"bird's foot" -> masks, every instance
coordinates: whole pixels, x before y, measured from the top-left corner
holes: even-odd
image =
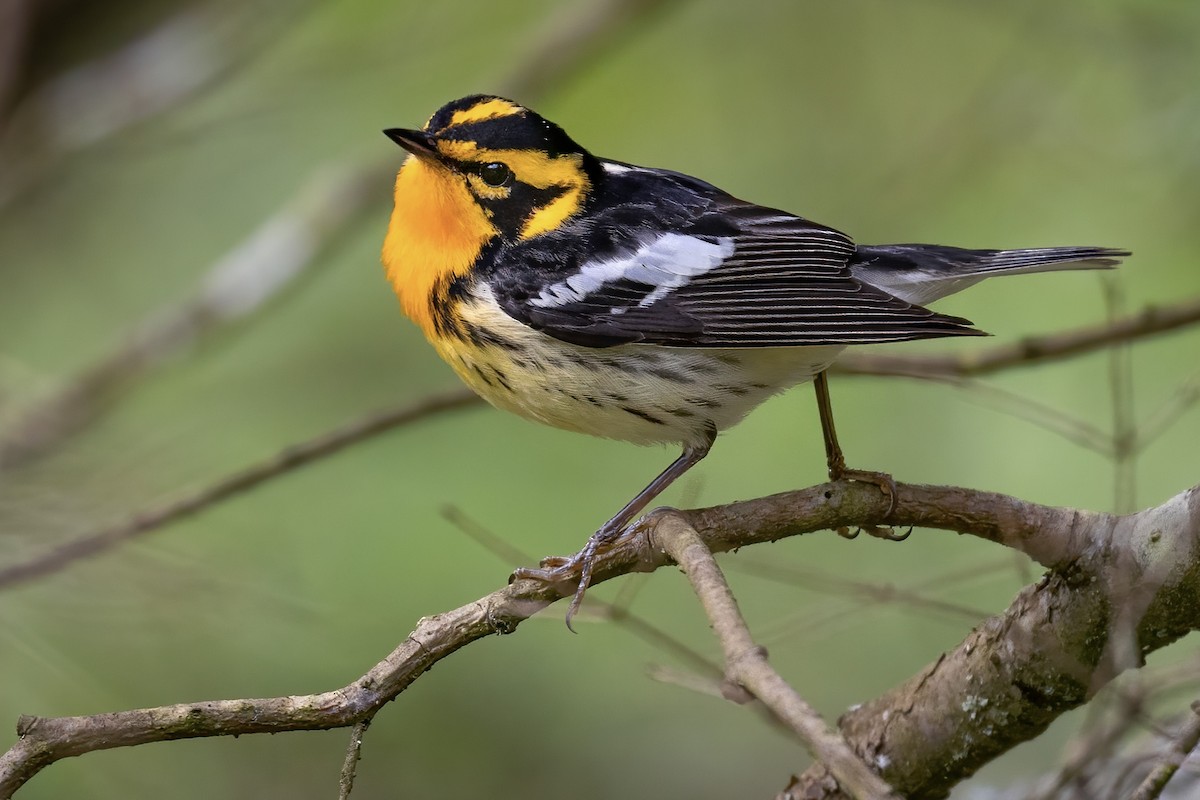
[[[565,621],[569,630],[576,632],[572,625],[572,620],[580,608],[586,592],[590,585],[596,560],[600,552],[620,540],[627,530],[623,527],[606,525],[589,538],[583,549],[569,557],[548,557],[541,560],[538,568],[516,568],[510,576],[510,582],[519,579],[530,579],[549,584],[558,584],[578,581],[568,609]]]
[[[847,480],[875,485],[883,494],[888,502],[887,509],[883,516],[884,521],[891,515],[895,508],[897,489],[894,478],[887,473],[831,466],[829,472],[832,481]]]

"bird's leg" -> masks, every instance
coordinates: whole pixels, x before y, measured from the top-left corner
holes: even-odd
[[[580,607],[585,593],[591,582],[596,557],[601,550],[620,539],[626,528],[651,501],[709,453],[717,432],[713,429],[706,432],[706,438],[698,444],[685,445],[682,454],[613,517],[590,537],[582,550],[572,556],[564,558],[554,557],[543,559],[540,568],[517,568],[509,579],[533,579],[549,583],[555,583],[574,578],[578,573],[578,583],[566,616],[567,627],[573,631],[571,621]]]
[[[844,479],[872,484],[878,487],[888,500],[888,507],[884,517],[890,516],[895,506],[896,487],[894,479],[887,473],[846,468],[844,454],[838,442],[833,417],[827,381],[826,372],[822,370],[813,378],[827,459],[828,473],[831,480],[836,481]]]

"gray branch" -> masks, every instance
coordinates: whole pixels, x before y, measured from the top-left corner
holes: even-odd
[[[952,786],[1004,751],[1041,733],[1057,716],[1081,704],[1123,670],[1141,665],[1143,656],[1200,627],[1200,485],[1147,511],[1120,517],[1037,505],[1004,495],[953,488],[899,484],[894,513],[885,522],[969,533],[1025,552],[1051,570],[1042,580],[1022,591],[1007,611],[984,622],[959,646],[892,691],[855,709],[838,721],[842,733],[863,761],[880,768],[882,778],[907,798],[944,797]],[[0,798],[7,798],[41,770],[60,759],[100,750],[175,739],[347,727],[369,718],[440,660],[483,636],[512,633],[522,621],[575,588],[520,580],[461,608],[421,620],[409,637],[370,671],[342,688],[314,695],[201,702],[80,717],[21,718],[18,741],[0,758]],[[873,486],[836,483],[744,502],[680,513],[714,553],[843,526],[883,525],[886,503]],[[651,516],[630,536],[601,556],[595,582],[636,571],[652,571],[671,562],[652,536],[660,517]],[[817,764],[796,780],[783,797],[845,798],[824,765]]]

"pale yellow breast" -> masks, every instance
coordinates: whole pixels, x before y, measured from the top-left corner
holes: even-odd
[[[433,342],[439,353],[476,392],[497,407],[558,428],[638,443],[700,443],[710,429],[723,430],[733,425],[770,396],[803,381],[830,364],[842,347],[807,347],[740,349],[680,348],[646,345],[589,348],[565,343],[538,332],[506,315],[484,286],[459,310],[465,324],[486,330],[503,339],[507,346],[473,344],[469,339],[447,339]]]

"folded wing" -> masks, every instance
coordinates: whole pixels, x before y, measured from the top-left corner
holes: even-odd
[[[856,245],[843,233],[786,213],[727,199],[667,231],[647,226],[644,233],[629,245],[605,257],[565,265],[536,290],[497,297],[506,311],[518,319],[560,340],[593,347],[639,342],[688,347],[759,347],[857,344],[964,335],[982,335],[964,319],[937,313],[897,298],[854,277],[849,266]]]

